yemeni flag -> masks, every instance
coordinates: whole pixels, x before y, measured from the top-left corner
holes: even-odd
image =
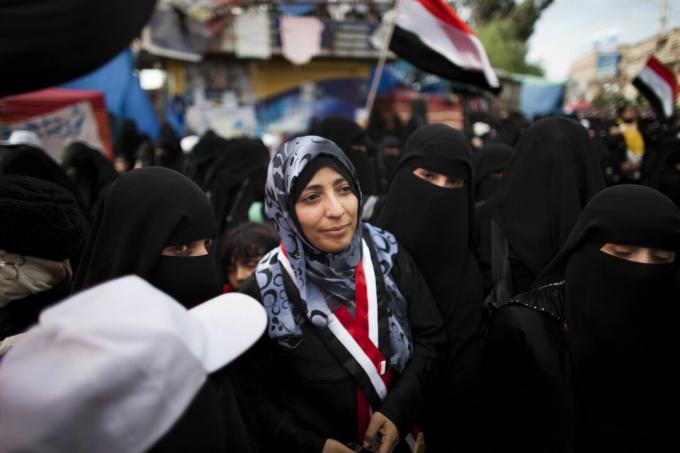
[[[447,79],[473,85],[483,89],[498,93],[501,87],[498,78],[489,61],[481,42],[468,26],[444,0],[401,0],[398,7],[396,22],[389,48],[398,55],[423,70]]]
[[[635,87],[646,97],[657,114],[661,117],[669,118],[672,116],[675,102],[678,96],[678,84],[676,75],[666,66],[653,56],[651,56],[645,65],[632,82]]]

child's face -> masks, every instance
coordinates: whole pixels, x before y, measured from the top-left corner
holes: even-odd
[[[227,276],[229,285],[235,290],[240,290],[241,286],[245,280],[251,276],[254,272],[258,263],[262,256],[256,256],[252,257],[232,259],[231,264],[227,268]]]

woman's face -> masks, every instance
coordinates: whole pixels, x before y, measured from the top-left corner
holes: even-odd
[[[340,173],[329,167],[322,167],[312,178],[302,192],[295,204],[295,212],[303,234],[309,243],[320,251],[331,253],[336,253],[344,250],[350,245],[357,226],[358,216],[358,199],[352,191],[350,185]]]
[[[634,262],[646,264],[667,264],[675,262],[675,252],[673,251],[658,249],[622,244],[607,243],[602,246],[600,250],[605,253],[616,257],[622,259]]]

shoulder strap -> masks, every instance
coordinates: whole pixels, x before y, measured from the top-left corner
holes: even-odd
[[[513,292],[512,278],[509,257],[508,242],[503,232],[493,217],[490,221],[491,251],[491,268],[492,286],[491,291],[484,302],[485,309],[490,312],[497,308],[501,304],[509,299],[513,296]]]
[[[300,326],[301,330],[305,333],[311,334],[317,337],[321,343],[325,345],[331,353],[346,370],[349,374],[353,376],[364,391],[372,407],[379,407],[381,399],[366,373],[355,359],[347,350],[333,333],[328,329],[321,329],[306,320]],[[298,289],[288,272],[282,272],[284,287],[290,301],[296,309],[302,312],[306,312],[305,303],[301,298]],[[284,265],[279,261],[279,265]]]

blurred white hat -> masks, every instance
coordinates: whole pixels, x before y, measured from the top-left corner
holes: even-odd
[[[0,363],[0,451],[8,451],[134,453],[145,451],[164,435],[184,412],[205,382],[208,374],[223,367],[253,345],[263,332],[267,322],[266,313],[259,303],[248,296],[233,293],[217,297],[188,311],[173,299],[137,277],[128,276],[98,286],[67,299],[42,313],[38,324],[28,331],[9,351]]]

